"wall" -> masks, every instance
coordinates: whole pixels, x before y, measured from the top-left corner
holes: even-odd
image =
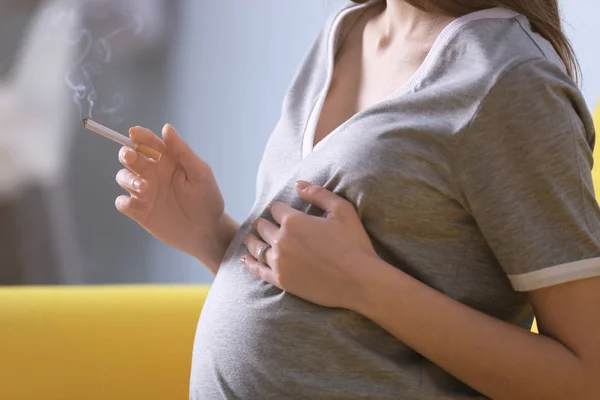
[[[254,201],[256,172],[265,143],[278,117],[283,96],[302,58],[327,17],[341,2],[322,0],[284,1],[278,0],[221,0],[217,1],[186,1],[182,6],[171,62],[172,82],[170,96],[170,120],[198,153],[212,165],[226,201],[227,211],[239,221],[243,219]],[[154,244],[151,248],[154,267],[153,278],[164,280],[182,279],[209,280],[210,276],[196,261],[162,245]]]
[[[582,67],[583,75],[583,91],[590,108],[595,108],[600,98],[600,45],[599,41],[600,33],[599,21],[600,11],[600,3],[596,0],[561,0],[565,24],[568,34],[574,46]]]

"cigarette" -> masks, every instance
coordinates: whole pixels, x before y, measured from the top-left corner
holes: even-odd
[[[128,146],[134,149],[140,153],[156,161],[160,161],[162,154],[159,152],[145,145],[134,143],[130,138],[119,133],[92,120],[88,118],[84,118],[83,123],[86,129],[101,135],[111,140],[124,146]]]

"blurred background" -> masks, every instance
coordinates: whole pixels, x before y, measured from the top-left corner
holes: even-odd
[[[343,3],[339,0],[309,0],[297,1],[263,0],[246,1],[222,0],[0,0],[0,197],[0,285],[108,283],[181,283],[210,282],[211,276],[196,259],[166,247],[114,209],[114,199],[122,192],[114,178],[121,167],[116,157],[120,146],[82,129],[81,117],[91,112],[94,119],[124,133],[133,125],[145,125],[158,133],[166,122],[172,123],[197,152],[212,165],[226,201],[227,212],[242,221],[254,200],[255,176],[264,145],[278,117],[282,99],[299,63],[327,16]],[[590,108],[595,107],[600,91],[600,48],[597,43],[600,5],[596,0],[566,0],[562,1],[567,28],[581,62],[584,76],[583,89]]]

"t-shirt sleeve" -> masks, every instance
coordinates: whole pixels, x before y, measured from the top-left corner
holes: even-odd
[[[545,60],[537,60],[523,63],[503,73],[491,89],[469,126],[455,137],[456,174],[463,201],[516,291],[530,291],[576,280],[600,276],[600,211],[595,198],[591,172],[593,162],[594,130],[590,114],[578,89],[560,69]]]

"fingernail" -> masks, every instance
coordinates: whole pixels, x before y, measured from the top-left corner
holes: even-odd
[[[246,255],[245,255],[241,257],[240,261],[243,263],[247,262],[246,261]]]
[[[115,202],[116,208],[119,210],[124,210],[127,206],[128,201],[126,197],[121,196],[117,198]]]
[[[125,154],[125,157],[128,163],[132,163],[136,161],[137,157],[137,153],[136,152],[132,150],[128,150]]]
[[[297,188],[302,191],[306,189],[306,188],[311,185],[309,183],[305,181],[300,180],[296,182],[296,184]]]
[[[162,131],[163,134],[168,131],[173,131],[171,132],[177,133],[173,127],[169,124],[168,123],[164,125]]]
[[[140,190],[142,184],[141,180],[137,179],[135,180],[134,180],[132,185],[135,190]]]
[[[137,154],[135,151],[128,149],[124,149],[121,154],[122,162],[126,164],[131,164],[135,162],[137,158]]]

